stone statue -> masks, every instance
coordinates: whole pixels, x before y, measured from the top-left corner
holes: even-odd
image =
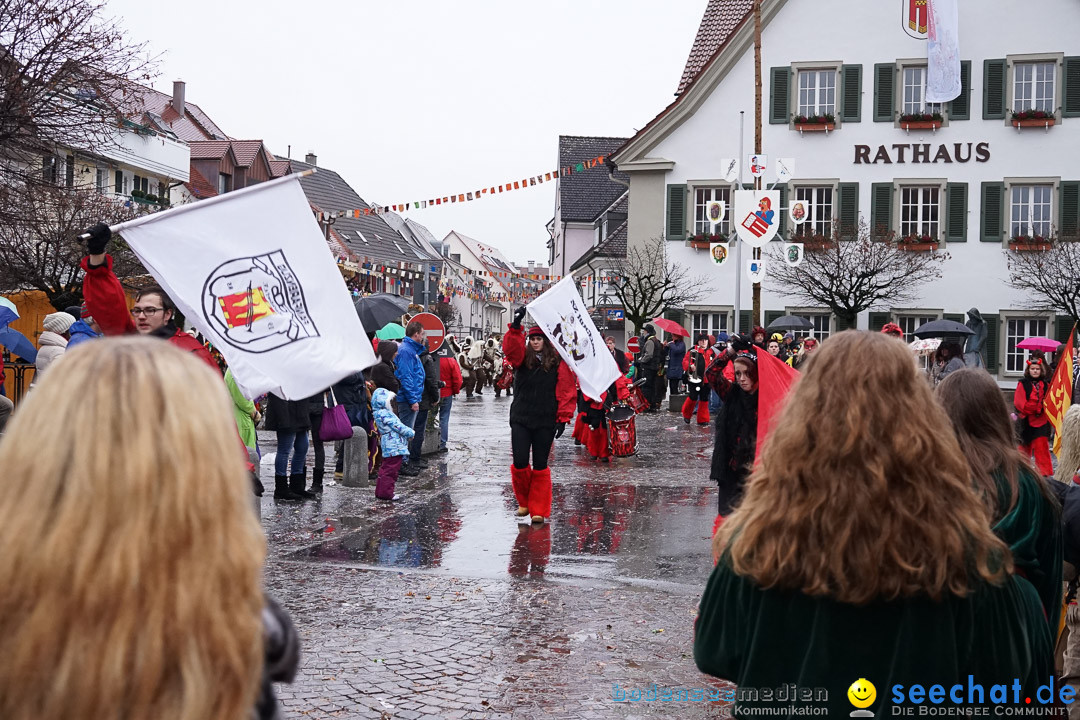
[[[987,367],[983,355],[988,332],[986,323],[978,309],[972,308],[967,313],[968,320],[965,325],[974,333],[967,338],[964,359],[967,367]]]

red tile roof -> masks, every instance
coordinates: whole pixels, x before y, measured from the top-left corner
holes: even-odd
[[[734,31],[752,11],[753,0],[709,0],[681,78],[676,94],[680,95],[691,84],[698,74],[717,53]]]
[[[206,178],[193,167],[190,170],[190,178],[188,182],[184,184],[191,194],[198,199],[204,199],[215,196],[218,194],[215,188],[206,180]]]
[[[160,116],[171,131],[180,139],[186,141],[223,140],[228,138],[227,134],[219,127],[195,103],[185,102],[185,115],[181,118],[172,105],[172,95],[139,85],[127,85],[122,91],[118,91],[118,104],[124,112],[134,119],[148,113]]]
[[[257,157],[259,149],[264,146],[261,140],[232,140],[232,147],[236,157],[238,166],[243,167],[249,167]]]
[[[278,160],[270,159],[271,176],[275,178],[283,176],[290,173],[291,163],[287,160]]]
[[[222,159],[229,151],[232,142],[225,140],[214,140],[212,141],[195,141],[189,142],[190,150],[190,156],[192,160],[213,159]]]

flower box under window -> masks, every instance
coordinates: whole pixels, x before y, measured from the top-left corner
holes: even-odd
[[[1041,110],[1027,110],[1012,113],[1012,125],[1017,128],[1028,127],[1042,127],[1047,128],[1055,125],[1055,117],[1053,113]]]
[[[825,132],[835,130],[835,117],[831,114],[809,116],[803,115],[798,115],[794,117],[794,127],[801,132]]]
[[[897,244],[898,249],[911,252],[932,252],[938,250],[939,246],[939,242],[936,237],[925,235],[910,235],[902,237]]]
[[[690,247],[696,249],[709,249],[713,243],[723,243],[729,240],[724,234],[697,234],[687,236],[687,242]]]
[[[943,116],[939,113],[922,113],[902,114],[899,119],[899,124],[902,129],[907,130],[935,130],[941,127],[943,123]]]
[[[1043,251],[1052,249],[1052,243],[1051,239],[1044,236],[1038,235],[1031,236],[1027,235],[1021,235],[1010,238],[1008,245],[1010,251]]]
[[[803,244],[805,250],[825,250],[835,248],[837,243],[835,239],[821,235],[815,235],[809,236],[797,235],[792,237],[790,241]]]

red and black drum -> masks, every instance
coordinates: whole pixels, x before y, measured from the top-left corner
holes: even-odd
[[[620,404],[611,408],[607,416],[610,448],[611,454],[617,457],[633,456],[636,452],[636,426],[635,421],[636,413],[631,406]]]
[[[639,385],[635,384],[631,386],[627,403],[634,413],[639,413],[643,412],[649,408],[649,404],[644,395]]]
[[[501,372],[494,384],[496,389],[505,390],[509,389],[513,385],[514,376],[513,367],[505,358],[503,361]]]

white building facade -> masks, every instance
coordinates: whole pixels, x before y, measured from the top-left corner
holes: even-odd
[[[1068,334],[1062,316],[1030,311],[1031,300],[1009,286],[1006,259],[1013,236],[1076,237],[1080,219],[1080,6],[1069,0],[1045,0],[1031,13],[1003,0],[959,4],[959,34],[963,89],[957,100],[939,107],[925,105],[926,41],[907,20],[922,5],[906,0],[845,0],[828,8],[803,0],[764,0],[762,11],[763,151],[770,159],[795,158],[795,177],[782,187],[783,215],[794,198],[807,203],[806,232],[830,237],[838,226],[862,222],[903,236],[928,234],[949,257],[941,280],[921,287],[918,300],[907,307],[875,307],[859,316],[858,327],[873,329],[894,320],[909,334],[926,319],[946,317],[963,321],[966,310],[978,307],[988,324],[987,363],[1002,382],[1022,376],[1025,356],[1014,344],[1027,336]],[[630,176],[628,243],[632,246],[663,235],[673,260],[709,273],[714,287],[707,299],[687,308],[686,326],[696,332],[731,331],[735,325],[735,272],[746,272],[732,261],[717,269],[708,262],[708,249],[692,249],[686,236],[706,232],[704,203],[723,198],[730,206],[722,231],[732,237],[730,202],[737,183],[725,182],[721,159],[739,157],[744,184],[752,181],[745,164],[754,147],[754,79],[753,22],[743,3],[712,0],[707,13],[738,11],[742,18],[672,104],[616,153],[613,161]],[[843,329],[827,309],[794,305],[767,277],[762,287],[763,321],[788,313],[811,317],[819,338]],[[903,114],[939,112],[941,120],[924,129],[904,128]],[[1040,109],[1050,115],[1035,127],[1014,127],[1012,113]],[[833,116],[829,131],[797,125],[799,116]],[[743,276],[740,327],[747,328],[752,289]],[[739,142],[740,111],[745,113],[744,137]],[[764,176],[769,184],[777,177],[771,167]],[[780,234],[791,235],[789,222]]]

